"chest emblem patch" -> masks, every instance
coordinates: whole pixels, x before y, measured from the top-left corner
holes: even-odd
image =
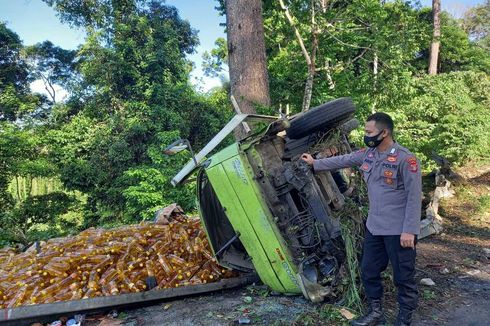
[[[385,183],[389,185],[392,185],[394,181],[392,180],[394,179],[389,178],[385,178]]]
[[[387,170],[384,171],[384,176],[388,178],[391,178],[393,175],[393,171]]]
[[[393,162],[392,163],[397,161],[397,157],[395,156],[388,156],[387,159],[389,162]]]
[[[361,167],[361,168],[363,171],[367,171],[369,169],[369,165],[366,163],[364,163]]]

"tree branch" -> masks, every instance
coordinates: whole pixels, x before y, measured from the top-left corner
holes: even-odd
[[[329,34],[332,38],[341,44],[347,46],[354,48],[363,49],[371,50],[371,48],[366,47],[362,47],[351,44],[346,43],[342,41],[332,34],[328,29],[326,29],[322,30]]]
[[[55,103],[56,103],[55,98],[55,91],[53,86],[47,77],[45,76],[41,73],[39,73],[39,75],[44,83],[45,89],[46,90],[53,101]],[[49,86],[50,88],[47,87]]]
[[[284,12],[287,19],[289,23],[293,29],[296,37],[301,48],[303,54],[308,65],[309,67],[311,64],[311,59],[309,54],[305,46],[301,36],[288,9],[285,5],[283,0],[279,0],[280,5]]]

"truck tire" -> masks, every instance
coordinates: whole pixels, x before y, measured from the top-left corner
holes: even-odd
[[[315,107],[293,119],[289,128],[287,131],[287,136],[291,139],[298,139],[304,137],[309,134],[319,131],[327,131],[333,127],[339,122],[348,118],[355,112],[355,106],[350,98],[344,97],[323,104],[319,106]]]

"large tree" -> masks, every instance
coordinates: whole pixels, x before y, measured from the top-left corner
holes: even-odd
[[[471,8],[466,11],[463,17],[463,27],[470,36],[470,38],[483,48],[488,51],[490,51],[490,0],[486,0],[485,3]]]
[[[231,93],[237,101],[242,113],[256,113],[255,105],[270,106],[269,88],[264,39],[264,31],[262,13],[262,0],[226,0],[226,17],[228,53],[228,61],[230,77]],[[243,131],[235,135],[240,139],[243,135]]]
[[[440,20],[441,4],[441,0],[433,0],[432,3],[433,25],[433,35],[430,49],[430,53],[428,73],[431,75],[437,74],[438,61],[439,55],[440,40],[441,32],[441,24]]]
[[[31,73],[33,77],[41,80],[44,84],[46,92],[50,95],[50,99],[54,104],[57,101],[55,84],[64,88],[68,88],[68,83],[75,78],[76,72],[75,67],[76,65],[74,61],[76,54],[76,50],[66,50],[54,45],[51,41],[45,41],[35,45],[27,47],[25,51],[27,55],[27,61],[30,65]]]

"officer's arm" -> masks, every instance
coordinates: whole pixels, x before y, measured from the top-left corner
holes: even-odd
[[[356,166],[360,166],[363,162],[365,150],[363,149],[356,151],[348,154],[332,157],[314,160],[313,163],[313,167],[315,171],[332,170]]]
[[[420,166],[419,162],[413,155],[402,162],[401,170],[405,189],[408,192],[405,212],[405,216],[403,224],[403,233],[419,234],[420,230],[421,207],[422,203],[422,184]]]

